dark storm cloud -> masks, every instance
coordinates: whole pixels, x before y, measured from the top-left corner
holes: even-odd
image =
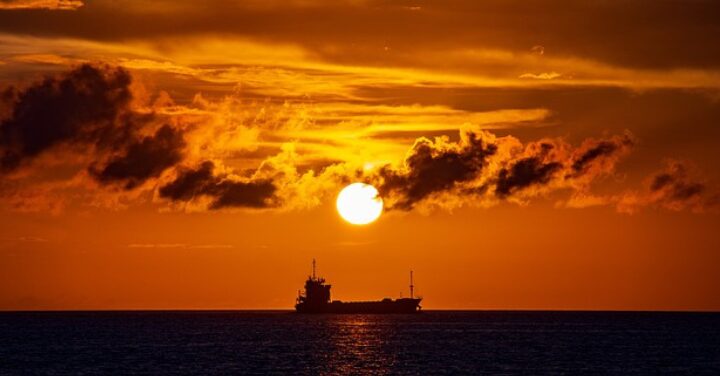
[[[698,172],[683,161],[669,160],[664,169],[652,175],[647,181],[646,190],[639,192],[630,192],[623,195],[618,202],[618,210],[622,212],[633,213],[644,207],[659,207],[677,211],[686,209],[696,212],[717,212],[720,208],[720,192],[717,187],[700,178]]]
[[[576,172],[580,172],[584,170],[592,161],[602,156],[608,155],[612,153],[617,149],[617,145],[611,142],[606,142],[604,141],[599,143],[594,147],[588,150],[579,156],[579,158],[574,161],[572,165],[572,169]]]
[[[331,60],[383,64],[390,62],[415,65],[428,63],[415,57],[412,51],[415,45],[425,49],[482,47],[527,51],[540,44],[544,47],[544,56],[580,56],[624,66],[660,68],[685,67],[720,67],[720,44],[708,42],[708,37],[720,33],[720,3],[712,0],[686,1],[520,1],[428,0],[402,4],[386,1],[303,1],[231,2],[219,0],[202,2],[190,1],[126,1],[93,1],[74,12],[0,12],[0,31],[8,33],[75,37],[94,40],[154,39],[158,37],[209,34],[235,35],[275,42],[299,44]],[[401,53],[383,53],[383,46],[388,46]]]
[[[8,87],[0,90],[0,122],[12,115],[11,114],[17,97],[17,90],[13,87]]]
[[[505,198],[514,192],[537,184],[540,185],[547,184],[556,172],[560,170],[563,166],[561,162],[550,160],[546,162],[545,157],[554,147],[551,143],[540,143],[540,155],[522,158],[514,162],[510,167],[501,169],[498,176],[495,189],[495,194],[501,198]]]
[[[616,158],[634,145],[633,136],[627,132],[623,135],[608,139],[596,141],[587,141],[577,150],[571,164],[571,172],[565,178],[579,177],[584,174],[599,161]]]
[[[553,174],[561,168],[562,164],[555,162],[543,163],[537,158],[525,158],[517,162],[509,169],[502,169],[499,174],[495,192],[499,197],[504,198],[514,191],[523,189],[536,184],[547,184],[550,180]]]
[[[124,182],[126,190],[134,188],[149,178],[159,176],[164,170],[175,165],[182,160],[182,153],[185,143],[182,133],[165,124],[152,136],[148,136],[130,143],[121,155],[111,158],[103,168],[90,167],[91,174],[102,183]]]
[[[586,183],[601,175],[612,173],[619,159],[629,152],[634,143],[632,134],[626,131],[623,135],[614,136],[602,139],[587,139],[578,147],[573,150],[570,146],[559,140],[554,140],[528,143],[523,155],[510,161],[507,166],[500,169],[495,186],[495,195],[501,198],[507,198],[513,194],[534,187],[541,188],[552,185],[560,187],[573,186],[582,182]]]
[[[0,90],[0,105],[7,106],[11,106],[9,105],[13,104],[16,99],[17,95],[17,91],[15,87],[10,86]]]
[[[664,200],[668,200],[672,202],[682,202],[694,199],[704,193],[706,189],[705,184],[692,180],[688,174],[687,167],[681,162],[674,161],[669,163],[666,169],[660,173],[656,174],[652,179],[650,185],[650,191],[654,193],[661,193]]]
[[[206,182],[214,180],[213,174],[214,164],[208,160],[199,165],[196,169],[190,169],[182,170],[175,179],[175,180],[159,188],[160,196],[175,201],[189,201],[198,196],[204,193]]]
[[[264,208],[273,206],[274,197],[277,187],[269,180],[254,180],[244,181],[234,180],[225,175],[215,176],[213,172],[215,166],[211,161],[204,161],[197,168],[182,170],[174,180],[160,187],[159,196],[177,202],[187,202],[202,198],[207,198],[211,200],[208,209],[217,209],[238,207],[255,208]]]
[[[424,138],[417,141],[405,160],[404,169],[398,171],[386,166],[378,172],[379,181],[378,189],[382,195],[393,195],[401,197],[392,207],[403,210],[410,210],[419,201],[434,193],[451,189],[457,183],[474,179],[486,163],[486,159],[497,151],[496,145],[485,142],[480,134],[468,133],[466,138],[456,147],[444,148],[440,145]]]
[[[9,115],[0,123],[0,173],[7,173],[17,170],[43,153],[63,146],[85,152],[89,160],[91,176],[105,184],[116,183],[123,184],[126,189],[134,188],[149,178],[158,176],[162,171],[178,163],[182,158],[182,150],[185,145],[182,132],[167,125],[163,126],[151,136],[141,136],[139,132],[150,126],[155,119],[153,115],[135,113],[130,107],[132,98],[130,73],[122,68],[84,64],[58,77],[49,77],[23,90],[7,89],[10,105]]]
[[[378,188],[389,209],[410,210],[433,195],[448,192],[462,202],[481,201],[486,194],[505,200],[517,198],[521,200],[546,193],[554,189],[584,190],[595,178],[613,172],[617,163],[631,148],[633,137],[630,133],[601,139],[587,139],[575,148],[560,139],[548,139],[523,145],[513,137],[497,137],[487,132],[464,132],[459,142],[450,142],[442,138],[432,142],[424,138],[417,140],[401,167],[383,166],[370,179]]]
[[[132,97],[130,86],[131,78],[128,72],[122,69],[102,68],[89,65],[83,65],[60,77],[50,77],[18,93],[10,117],[0,123],[0,170],[7,172],[17,168],[26,161],[30,160],[52,147],[65,143],[101,143],[105,145],[115,144],[125,137],[128,124],[118,124],[119,117],[127,107]]]

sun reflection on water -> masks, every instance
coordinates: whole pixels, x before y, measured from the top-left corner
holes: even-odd
[[[385,317],[376,315],[348,315],[346,316],[329,316],[325,322],[328,336],[328,345],[329,351],[326,359],[327,368],[322,374],[351,374],[359,369],[370,371],[374,374],[388,374],[396,365],[396,354],[387,347],[395,334],[395,325]]]

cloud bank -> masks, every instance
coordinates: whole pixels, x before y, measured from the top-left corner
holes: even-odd
[[[0,173],[3,177],[0,194],[15,206],[62,209],[63,205],[50,201],[79,196],[77,190],[96,199],[90,201],[99,206],[105,195],[115,197],[104,201],[117,203],[119,197],[126,201],[125,207],[151,199],[161,207],[183,210],[264,209],[286,210],[315,207],[332,198],[343,185],[353,181],[366,181],[376,185],[390,212],[471,206],[485,207],[505,202],[525,205],[533,199],[558,192],[569,196],[563,207],[580,207],[597,204],[616,205],[619,211],[629,213],[648,206],[699,211],[717,201],[705,183],[696,181],[681,163],[671,163],[666,170],[655,174],[644,190],[611,196],[592,194],[594,182],[616,173],[621,160],[630,153],[636,142],[631,132],[587,139],[575,146],[561,138],[547,138],[523,143],[513,135],[500,137],[473,124],[462,126],[458,134],[448,133],[433,138],[419,137],[409,144],[407,138],[392,135],[378,139],[371,132],[355,142],[368,147],[375,144],[409,148],[403,159],[367,162],[336,152],[344,147],[345,132],[321,138],[325,130],[339,131],[334,123],[315,123],[306,112],[298,119],[282,105],[278,113],[269,113],[265,106],[254,115],[244,114],[248,107],[236,102],[214,102],[199,97],[189,104],[177,106],[165,92],[153,97],[136,84],[127,69],[105,65],[82,64],[71,70],[23,87],[9,87],[0,92]],[[38,176],[52,165],[65,169],[63,162],[80,168],[78,172],[44,181]],[[385,111],[423,111],[420,107],[385,108]]]
[[[577,149],[561,139],[549,139],[523,144],[513,136],[497,137],[490,132],[463,130],[458,142],[451,142],[445,137],[436,138],[434,142],[424,138],[417,141],[402,164],[396,167],[384,166],[371,178],[378,186],[383,197],[387,198],[389,209],[409,210],[424,201],[431,201],[436,205],[443,207],[470,204],[486,205],[501,200],[523,203],[529,198],[546,194],[558,190],[586,191],[595,178],[612,173],[620,159],[628,154],[634,143],[632,135],[627,133],[602,139],[587,139]]]
[[[87,171],[101,185],[120,185],[127,190],[135,188],[151,178],[158,177],[163,171],[181,161],[185,143],[182,130],[166,124],[157,127],[157,118],[151,114],[139,114],[133,107],[132,76],[125,69],[99,65],[84,64],[67,73],[56,77],[49,77],[24,89],[13,89],[12,108],[8,117],[0,122],[0,174],[11,174],[46,153],[53,152],[60,156],[63,152],[71,154],[81,152],[87,159]]]

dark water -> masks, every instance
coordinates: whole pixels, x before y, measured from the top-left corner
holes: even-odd
[[[339,315],[305,316],[287,312],[241,312],[92,312],[0,313],[0,374],[364,374],[644,374],[697,374],[720,375],[720,314],[695,313],[560,312],[427,312],[417,315]]]

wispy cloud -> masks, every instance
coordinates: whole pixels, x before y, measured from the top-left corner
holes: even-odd
[[[85,5],[83,0],[0,0],[0,9],[37,9],[60,10],[75,10]]]
[[[133,243],[127,245],[128,248],[145,249],[231,249],[235,247],[234,245],[224,244],[196,244],[174,243]]]
[[[559,73],[555,72],[545,72],[541,73],[537,73],[539,74],[531,73],[526,73],[519,76],[519,78],[524,79],[550,80],[557,79],[563,77],[563,75]]]
[[[23,236],[18,238],[18,240],[22,242],[39,243],[44,243],[50,241],[47,239],[42,237],[32,236]]]

